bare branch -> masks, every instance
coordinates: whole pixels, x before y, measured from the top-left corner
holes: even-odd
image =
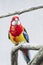
[[[42,47],[36,55],[31,62],[32,63],[28,63],[28,65],[38,65],[42,64],[43,60],[43,49]]]
[[[18,55],[15,53],[18,52],[19,48],[21,51],[21,49],[25,49],[34,50],[39,50],[40,48],[40,50],[36,56],[34,57],[36,58],[32,58],[34,59],[27,64],[30,65],[40,65],[36,63],[39,63],[38,59],[39,61],[40,57],[43,61],[42,56],[43,58],[43,51],[42,53],[43,49],[42,51],[43,47],[43,46],[35,45],[34,46],[30,44],[33,44],[31,43],[21,42],[23,43],[19,43],[16,47],[15,45],[14,48],[12,48],[11,61],[12,62],[11,65],[17,65],[17,61]],[[40,61],[41,61],[41,60],[40,59]]]
[[[33,7],[26,9],[20,11],[16,11],[13,13],[9,13],[5,15],[1,15],[0,18],[4,18],[7,17],[18,14],[19,15],[23,14],[24,13],[36,10],[41,9],[43,8],[43,4],[42,6]]]
[[[20,43],[20,44],[16,46],[12,49],[14,52],[20,49],[24,49],[35,50],[40,50],[38,49],[43,48],[43,46],[36,45],[32,46],[30,42],[30,44],[28,43]]]
[[[18,65],[18,51],[16,52],[11,51],[11,65]]]

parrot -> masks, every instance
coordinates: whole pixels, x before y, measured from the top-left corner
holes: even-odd
[[[25,42],[29,43],[29,37],[27,32],[24,26],[21,24],[19,16],[15,15],[17,16],[13,16],[11,20],[10,26],[8,34],[8,38],[12,41],[12,43],[16,45],[20,44],[20,42]],[[22,51],[24,58],[27,63],[30,61],[29,53],[27,52],[30,50],[24,49],[20,50]]]

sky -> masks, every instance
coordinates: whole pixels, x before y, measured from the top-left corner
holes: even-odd
[[[26,29],[29,35],[29,38],[31,45],[37,45],[35,44],[43,45],[43,9],[39,9],[41,10],[37,10],[29,12],[19,15],[20,19],[21,22]],[[12,16],[8,17],[0,19],[0,65],[11,65],[11,51],[13,46],[14,46],[10,40],[8,38],[8,32],[10,24],[10,23]],[[13,12],[25,9],[32,7],[43,5],[43,0],[0,0],[0,16],[3,15],[10,13],[14,13]],[[20,50],[19,52],[18,55],[19,53],[18,60],[18,65],[27,65],[22,55],[22,53]],[[32,59],[35,55],[37,52],[36,51],[32,51],[31,49],[30,54],[30,58]]]

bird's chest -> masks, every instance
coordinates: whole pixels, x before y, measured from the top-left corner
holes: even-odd
[[[20,36],[12,37],[14,43],[15,42],[17,44],[20,42],[25,42],[26,40],[23,35],[23,34],[18,35]],[[11,35],[10,34],[10,36],[11,36]]]

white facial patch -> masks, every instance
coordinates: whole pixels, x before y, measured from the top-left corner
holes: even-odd
[[[14,21],[13,20],[12,25],[16,25],[16,22]]]
[[[12,25],[19,25],[20,23],[20,21],[16,18],[12,23]]]

